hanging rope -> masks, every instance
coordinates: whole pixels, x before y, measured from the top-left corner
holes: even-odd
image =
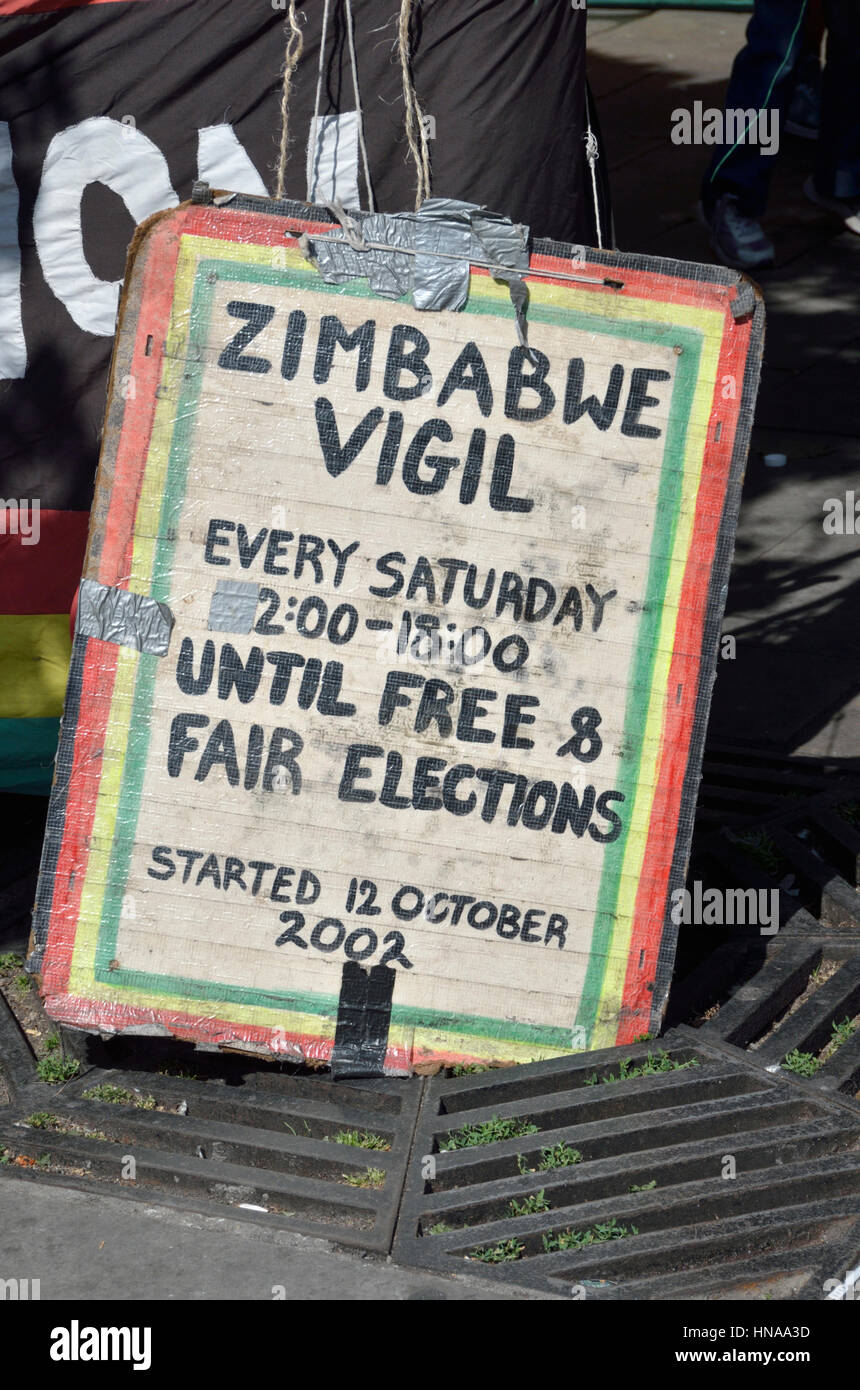
[[[431,178],[428,139],[423,115],[412,80],[411,63],[411,27],[413,0],[401,0],[398,40],[404,98],[406,134],[409,147],[416,168],[417,186],[415,206],[416,211],[430,194]]]
[[[347,33],[356,110],[358,139],[362,157],[369,210],[375,213],[375,201],[370,177],[369,164],[365,140],[362,108],[359,88],[354,40],[354,29],[352,9],[352,0],[345,0],[347,25]]]
[[[407,141],[416,169],[417,183],[415,209],[430,195],[431,183],[430,155],[424,116],[413,84],[411,68],[411,33],[413,0],[401,0],[398,31],[398,47],[401,67]],[[296,0],[289,0],[287,19],[289,34],[286,47],[280,110],[281,131],[276,183],[276,197],[283,198],[289,145],[289,108],[293,77],[303,51],[304,41],[296,10]],[[308,144],[306,171],[306,198],[311,202],[315,195],[315,167],[320,141],[320,111],[332,0],[324,0],[320,49],[311,139]],[[375,200],[371,181],[357,66],[352,0],[345,0],[346,26],[357,120],[357,131],[370,212],[375,211]]]
[[[320,51],[313,120],[311,128],[312,137],[308,145],[306,173],[306,198],[309,202],[313,201],[314,179],[314,169],[319,141],[319,116],[327,41],[327,36],[330,13],[330,0],[324,0]]]
[[[280,110],[281,118],[281,133],[276,182],[276,197],[280,199],[284,197],[285,175],[288,153],[289,131],[289,108],[292,80],[303,49],[303,35],[296,16],[295,0],[289,0],[287,22],[289,26],[289,34],[286,45]]]
[[[597,179],[596,164],[600,154],[599,144],[592,128],[591,119],[591,110],[588,91],[586,88],[586,114],[587,130],[584,137],[586,149],[586,157],[590,170],[592,187],[597,247],[603,250],[603,237],[600,212],[600,198]]]

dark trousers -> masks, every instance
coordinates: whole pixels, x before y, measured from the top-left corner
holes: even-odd
[[[827,50],[822,93],[822,123],[818,142],[814,180],[820,193],[847,200],[860,196],[860,0],[826,0]],[[725,101],[726,109],[768,109],[779,111],[780,134],[793,87],[795,66],[802,47],[807,0],[757,0],[747,31],[747,42],[735,60]],[[740,143],[735,146],[717,146],[701,192],[707,211],[723,193],[735,194],[744,213],[758,218],[764,212],[775,155],[762,155],[759,144]]]

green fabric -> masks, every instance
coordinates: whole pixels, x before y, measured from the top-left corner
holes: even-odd
[[[54,762],[58,744],[60,719],[56,718],[14,718],[0,719],[0,791],[47,796],[51,786]]]

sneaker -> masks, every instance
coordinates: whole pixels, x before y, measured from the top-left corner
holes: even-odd
[[[813,178],[809,177],[804,185],[804,192],[807,198],[817,206],[833,214],[841,219],[848,231],[860,236],[860,195],[844,200],[822,194],[816,187]]]
[[[791,100],[786,115],[785,128],[788,133],[807,139],[814,140],[819,136],[821,121],[821,69],[817,59],[813,57],[801,64]]]
[[[759,270],[773,266],[775,261],[775,248],[765,234],[759,222],[740,211],[737,196],[730,194],[725,194],[718,198],[709,214],[705,210],[703,204],[699,204],[698,212],[700,219],[707,228],[711,245],[721,262],[733,268],[745,271]]]

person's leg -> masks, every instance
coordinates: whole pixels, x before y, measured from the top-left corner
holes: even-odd
[[[818,60],[826,27],[825,6],[825,0],[808,0],[807,16],[804,27],[803,56],[813,56]]]
[[[823,84],[821,137],[818,146],[814,185],[817,192],[827,198],[850,203],[860,202],[860,0],[829,0],[827,11],[828,34]]]
[[[803,43],[807,0],[756,0],[754,12],[747,30],[747,43],[735,60],[725,100],[725,108],[732,111],[775,110],[779,121],[792,89],[792,73]],[[727,194],[736,198],[739,210],[745,216],[759,218],[765,210],[774,156],[762,155],[754,123],[743,141],[717,147],[702,187],[702,201],[706,216],[710,214],[719,198]],[[846,0],[851,4],[860,6],[860,0]]]
[[[808,0],[808,4],[802,48],[795,68],[793,92],[785,114],[784,130],[788,133],[808,139],[817,139],[820,131],[821,119],[821,49],[826,26],[824,0]]]

